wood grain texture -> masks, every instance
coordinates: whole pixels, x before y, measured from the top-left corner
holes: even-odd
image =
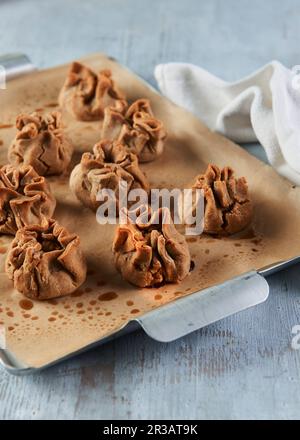
[[[0,418],[64,419],[87,418],[181,418],[218,419],[261,418],[300,418],[300,383],[299,376],[300,352],[291,349],[291,330],[294,324],[300,324],[300,264],[267,278],[271,289],[269,300],[264,304],[226,319],[170,344],[161,344],[151,340],[141,332],[129,335],[35,376],[15,377],[0,369]],[[49,67],[97,50],[107,52],[154,84],[152,72],[156,63],[171,61],[194,62],[229,80],[235,80],[272,59],[278,59],[289,67],[298,63],[298,28],[300,9],[298,0],[286,0],[283,5],[280,0],[256,1],[213,0],[207,2],[195,0],[177,1],[152,1],[150,6],[146,0],[134,1],[111,0],[67,1],[0,1],[0,53],[22,51],[28,54],[38,67]]]

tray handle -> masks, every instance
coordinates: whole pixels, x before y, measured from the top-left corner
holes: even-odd
[[[267,282],[263,276],[259,275],[256,271],[252,271],[241,276],[239,276],[219,285],[200,291],[174,301],[162,307],[152,311],[139,318],[136,319],[147,335],[156,340],[162,342],[171,342],[192,332],[231,315],[263,302],[268,298],[269,291],[269,287]]]
[[[5,54],[0,56],[0,65],[2,69],[4,69],[6,81],[10,80],[33,71],[37,69],[36,68],[31,61],[28,56],[22,53],[13,53],[9,54]]]

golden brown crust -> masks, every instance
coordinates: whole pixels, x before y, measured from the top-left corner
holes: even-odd
[[[140,188],[149,191],[149,185],[145,176],[139,167],[137,156],[127,151],[125,147],[121,143],[102,140],[94,146],[93,153],[83,153],[81,161],[73,170],[70,177],[70,186],[72,191],[83,204],[95,211],[102,203],[96,200],[98,192],[102,189],[110,189],[114,191],[118,209],[118,190],[119,184],[122,180],[126,182],[128,191]]]
[[[125,144],[133,153],[137,154],[140,162],[148,162],[155,159],[162,153],[166,136],[166,132],[162,122],[155,118],[152,111],[149,100],[145,99],[139,99],[130,106],[125,113],[109,107],[105,108],[102,131],[101,135],[102,139],[106,139],[117,140]]]
[[[27,226],[19,230],[11,244],[6,260],[6,271],[10,279],[12,279],[14,284],[14,288],[26,296],[33,299],[43,300],[58,297],[69,294],[76,290],[85,280],[86,276],[86,264],[80,246],[80,241],[77,235],[69,233],[65,228],[61,226],[54,220],[50,219],[47,223],[42,226],[35,225]]]
[[[63,173],[69,164],[72,156],[73,148],[71,144],[62,129],[61,114],[58,112],[53,112],[43,117],[35,113],[29,115],[25,114],[21,114],[17,117],[16,124],[18,132],[8,151],[8,158],[9,162],[15,165],[30,165],[41,175],[55,175]]]
[[[89,121],[99,120],[103,118],[104,114],[104,109],[108,106],[115,108],[122,112],[127,107],[127,103],[123,94],[118,89],[112,79],[111,71],[107,69],[100,71],[97,75],[88,67],[77,62],[73,62],[71,66],[66,79],[65,83],[62,88],[59,95],[59,103],[61,107],[66,109],[70,113],[78,120]]]
[[[184,279],[189,272],[191,263],[189,250],[186,242],[184,236],[177,231],[172,221],[168,208],[162,208],[153,214],[149,222],[145,224],[133,223],[129,221],[125,224],[119,225],[116,231],[113,246],[114,259],[116,267],[122,275],[124,279],[139,287],[148,287],[157,286],[162,283],[167,282],[178,282]]]
[[[43,224],[47,218],[52,217],[56,205],[56,201],[45,178],[38,175],[34,169],[30,165],[25,165],[20,167],[16,167],[12,165],[6,165],[0,168],[0,233],[15,235],[16,231],[24,226],[34,224]]]
[[[211,234],[217,234],[224,235],[233,234],[239,232],[243,229],[251,222],[252,214],[252,206],[248,192],[248,186],[245,177],[235,178],[233,170],[229,167],[222,168],[222,170],[215,165],[209,164],[205,173],[198,176],[197,177],[193,186],[194,189],[202,189],[204,192],[205,205],[204,220],[204,232]]]

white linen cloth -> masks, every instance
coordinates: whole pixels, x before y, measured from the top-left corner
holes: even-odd
[[[225,82],[199,67],[191,64],[181,63],[169,63],[156,66],[155,75],[159,87],[162,93],[177,104],[189,110],[197,116],[211,129],[221,133],[239,143],[248,142],[259,142],[264,148],[270,164],[282,175],[300,186],[300,65],[290,70],[277,61],[273,61],[240,81],[232,83]]]

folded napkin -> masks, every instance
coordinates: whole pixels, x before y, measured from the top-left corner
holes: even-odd
[[[226,82],[214,76],[198,66],[182,63],[171,63],[158,65],[155,69],[155,76],[162,93],[174,102],[191,111],[212,129],[221,133],[239,143],[259,142],[264,148],[270,164],[282,175],[300,186],[300,65],[291,70],[285,67],[277,61],[273,61],[251,75],[237,82],[231,83]]]

